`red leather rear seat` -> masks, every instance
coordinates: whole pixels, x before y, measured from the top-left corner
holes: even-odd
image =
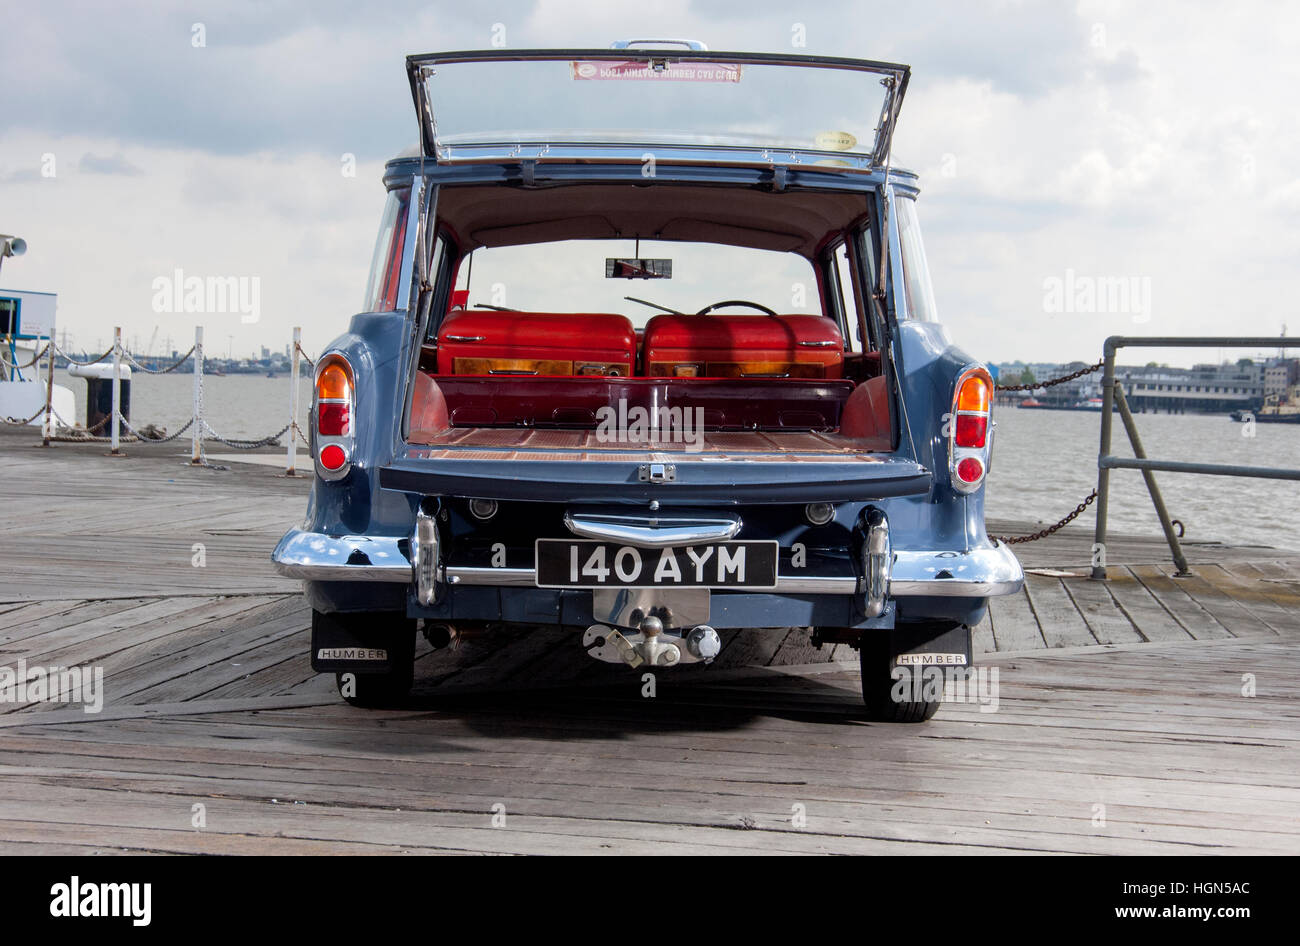
[[[660,314],[649,320],[644,335],[645,369],[648,376],[722,377],[841,378],[844,350],[842,334],[829,318],[813,315],[690,315]]]
[[[631,321],[623,315],[600,313],[562,313],[479,310],[452,311],[438,332],[437,372],[444,374],[472,375],[507,374],[553,376],[632,376],[636,363],[637,339]]]

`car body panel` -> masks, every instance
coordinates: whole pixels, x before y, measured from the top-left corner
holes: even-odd
[[[519,188],[556,187],[582,182],[646,186],[640,162],[622,142],[576,142],[567,150],[542,142],[514,141],[509,156],[492,151],[502,142],[480,141],[485,150],[463,161],[456,150],[479,146],[466,139],[445,150],[425,99],[424,70],[455,62],[510,60],[529,55],[496,51],[410,58],[408,66],[422,123],[423,149],[388,162],[385,185],[411,188],[397,310],[356,314],[346,332],[325,350],[346,357],[355,374],[354,449],[348,474],[334,483],[316,478],[302,526],[287,533],[271,556],[279,573],[303,579],[310,606],[323,613],[397,611],[431,621],[584,625],[602,613],[599,590],[537,587],[534,540],[572,537],[572,515],[614,509],[736,514],[744,523],[737,538],[779,543],[777,587],[764,591],[714,588],[708,595],[709,620],[715,627],[806,626],[860,631],[938,622],[973,625],[983,616],[989,596],[1017,592],[1024,577],[1016,557],[984,530],[983,487],[965,494],[952,487],[945,423],[961,373],[980,362],[955,346],[941,324],[909,317],[893,203],[917,197],[916,175],[888,167],[888,143],[907,78],[906,67],[857,61],[843,68],[894,81],[887,91],[879,135],[868,152],[846,153],[842,164],[815,163],[802,155],[682,148],[656,171],[655,181],[779,191],[809,189],[860,199],[886,227],[884,280],[863,290],[880,290],[885,333],[879,358],[882,398],[872,409],[891,420],[892,436],[850,456],[819,449],[699,455],[645,447],[604,455],[594,450],[548,449],[543,456],[529,456],[526,431],[496,454],[443,444],[407,424],[421,380],[418,348],[432,311],[446,311],[450,289],[417,261],[429,257],[440,188],[474,184]],[[868,607],[864,525],[870,515],[887,519],[890,544],[886,602]],[[416,524],[421,515],[434,521],[437,587],[424,601],[417,594]],[[477,521],[467,507],[472,499],[497,501],[502,511],[491,521]],[[600,58],[609,51],[546,51],[550,62]],[[812,526],[805,507],[833,502],[833,519]],[[654,378],[611,379],[630,391],[656,391]],[[520,394],[508,417],[527,417],[529,397]],[[752,56],[741,64],[785,62],[793,58]]]

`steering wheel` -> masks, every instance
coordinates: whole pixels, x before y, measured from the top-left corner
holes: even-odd
[[[754,302],[743,300],[727,300],[712,304],[698,311],[696,315],[701,316],[706,315],[717,309],[732,306],[746,306],[760,311],[771,317],[779,317],[778,313],[763,305]]]

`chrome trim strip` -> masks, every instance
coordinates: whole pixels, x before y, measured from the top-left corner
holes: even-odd
[[[487,585],[507,587],[536,587],[536,574],[534,568],[448,567],[446,571],[448,584]]]
[[[775,591],[787,593],[830,594],[856,594],[858,589],[858,580],[856,576],[778,576]]]
[[[894,550],[889,596],[985,597],[1017,593],[1024,581],[1022,566],[1006,545],[957,552]],[[272,556],[275,569],[282,576],[311,581],[389,582],[409,585],[412,580],[412,565],[399,548],[397,537],[331,536],[294,530],[284,536]],[[534,568],[506,568],[446,566],[445,577],[447,584],[482,585],[505,587],[537,587]],[[801,594],[859,594],[859,579],[855,576],[805,576],[779,575],[774,593]],[[348,565],[348,561],[362,556],[366,560]]]
[[[578,513],[566,511],[564,517],[565,526],[574,534],[581,537],[647,548],[667,548],[709,542],[725,541],[734,537],[740,530],[742,523],[738,516],[723,516],[712,518],[674,516],[670,513],[653,513],[639,516],[627,515]]]

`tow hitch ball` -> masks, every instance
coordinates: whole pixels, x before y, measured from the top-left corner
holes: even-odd
[[[590,655],[605,662],[624,663],[633,668],[642,666],[659,667],[673,666],[679,663],[711,662],[721,650],[721,640],[715,629],[707,625],[699,625],[683,635],[665,631],[661,619],[649,615],[641,621],[638,631],[625,633],[617,629],[598,624],[591,625],[584,634],[583,645]]]

